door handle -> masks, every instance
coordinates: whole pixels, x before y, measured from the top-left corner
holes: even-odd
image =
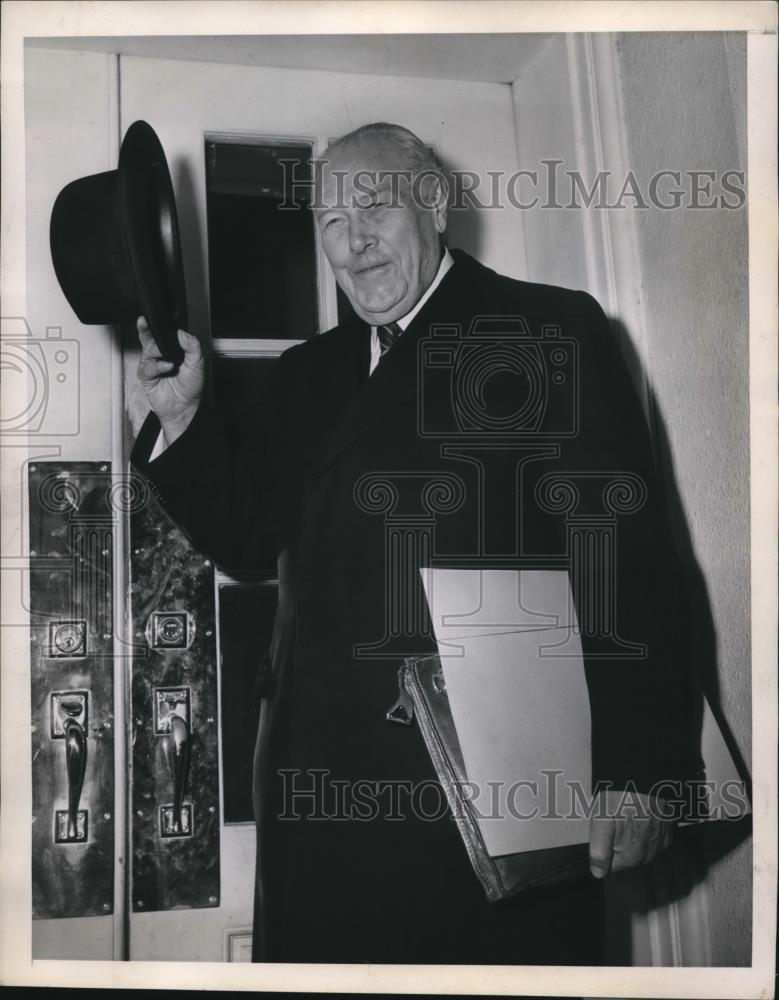
[[[191,756],[191,734],[187,720],[178,714],[172,713],[168,720],[168,732],[163,738],[163,751],[173,782],[173,834],[179,834],[190,831],[184,831],[182,827],[182,806],[185,788],[189,772]]]
[[[82,725],[75,718],[69,717],[63,723],[66,755],[66,766],[68,786],[68,803],[67,834],[68,840],[74,841],[78,839],[78,809],[82,793],[86,767],[87,751],[86,733]],[[67,703],[61,704],[64,710],[68,711]]]
[[[161,837],[191,837],[193,833],[193,804],[183,802],[189,776],[192,749],[191,704],[191,692],[187,686],[175,688],[154,688],[154,733],[161,741],[160,747],[162,758],[172,780],[172,796],[170,802],[159,805],[159,828]]]
[[[55,810],[55,844],[85,843],[88,838],[88,811],[79,809],[84,786],[87,758],[88,714],[89,692],[84,690],[51,692],[51,739],[62,739],[64,743],[67,786],[67,810]]]

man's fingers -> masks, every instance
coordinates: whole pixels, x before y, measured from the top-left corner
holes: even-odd
[[[139,316],[136,322],[136,326],[141,344],[144,348],[154,344],[154,339],[149,326],[144,316]]]
[[[597,878],[602,878],[609,874],[612,865],[613,847],[616,830],[616,821],[612,818],[603,818],[597,817],[592,819],[590,826],[589,859],[591,873]]]
[[[628,817],[617,819],[613,851],[612,872],[621,871],[647,864],[651,862],[666,849],[670,846],[674,826],[669,822],[655,816],[646,818],[634,818]]]
[[[142,358],[138,366],[138,376],[141,381],[153,381],[168,374],[175,367],[172,362],[151,358]]]
[[[653,799],[643,793],[598,792],[598,814],[593,816],[590,825],[590,866],[594,876],[602,877],[610,872],[618,872],[649,863],[670,846],[674,827],[671,819]]]
[[[181,346],[185,350],[194,346],[199,346],[198,338],[182,329],[178,329],[177,332],[178,339]]]
[[[653,832],[649,820],[626,817],[620,817],[615,820],[615,833],[613,849],[612,866],[612,872],[624,871],[645,864],[650,858],[649,840]]]
[[[183,330],[177,330],[178,341],[185,353],[185,362],[199,362],[202,355],[199,339],[195,336]]]
[[[139,316],[136,323],[139,338],[142,348],[142,360],[160,360],[162,355],[145,317]],[[198,338],[184,330],[177,330],[177,336],[178,342],[184,351],[188,361],[196,363],[200,361],[202,354]]]

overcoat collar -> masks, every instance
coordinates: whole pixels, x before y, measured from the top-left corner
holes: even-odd
[[[415,406],[420,382],[427,386],[444,375],[446,371],[419,365],[420,342],[430,336],[432,327],[450,327],[459,329],[461,336],[466,333],[475,313],[488,307],[486,293],[479,294],[493,272],[462,251],[453,250],[455,262],[438,287],[370,377],[363,376],[363,384],[346,408],[324,449],[322,460],[313,473],[312,480],[316,480],[331,467],[352,443],[403,407]],[[367,374],[369,362],[369,341],[364,323],[358,323],[347,339],[354,347],[353,361],[362,365],[361,371]]]

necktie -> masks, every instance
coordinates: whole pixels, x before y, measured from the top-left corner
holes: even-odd
[[[384,326],[377,326],[376,330],[380,348],[380,356],[383,357],[397,341],[403,331],[395,321]]]

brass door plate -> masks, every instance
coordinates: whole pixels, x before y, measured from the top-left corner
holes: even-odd
[[[194,549],[190,540],[179,530],[151,496],[130,514],[129,577],[133,637],[139,641],[133,651],[131,698],[132,723],[132,912],[145,912],[217,906],[220,895],[220,837],[219,744],[214,569],[210,561]],[[188,757],[179,825],[175,823],[176,784],[174,743],[181,738],[181,725],[170,726],[176,716],[186,725],[188,749],[178,748]]]
[[[28,465],[31,699],[32,841],[32,918],[102,917],[114,911],[114,618],[113,595],[114,529],[123,512],[117,501],[109,462],[33,462]],[[86,769],[81,777],[66,766],[74,751],[65,738],[65,727],[77,722]],[[82,782],[74,828],[68,837],[68,808],[71,780]]]

